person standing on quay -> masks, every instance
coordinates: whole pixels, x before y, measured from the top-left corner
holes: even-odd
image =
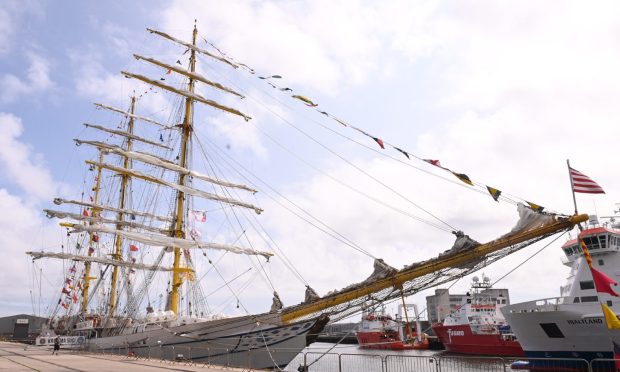
[[[57,355],[60,348],[60,340],[59,336],[57,336],[54,341],[53,351],[52,355],[56,354]]]

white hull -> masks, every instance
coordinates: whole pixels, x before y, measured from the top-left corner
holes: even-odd
[[[613,347],[611,339],[620,344],[620,332],[610,332],[607,328],[599,302],[574,304],[567,304],[555,303],[560,299],[551,299],[549,300],[541,300],[506,306],[502,310],[506,319],[511,326],[525,352],[528,357],[557,358],[581,358],[589,360],[595,358],[613,358]],[[547,327],[547,333],[543,327]]]
[[[321,332],[325,321],[314,319],[286,325],[282,325],[278,314],[265,314],[257,316],[249,316],[214,320],[154,329],[132,333],[126,331],[122,335],[88,339],[86,349],[94,352],[115,353],[165,359],[190,359],[207,363],[236,367],[257,368],[270,368],[287,365],[308,343],[307,334]]]

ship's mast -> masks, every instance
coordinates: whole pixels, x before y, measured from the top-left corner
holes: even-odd
[[[90,280],[95,279],[90,276],[91,262],[89,261],[85,263],[85,269],[83,279],[84,284],[82,297],[81,312],[86,314],[88,303],[88,298],[90,286]],[[98,201],[101,182],[102,167],[103,159],[103,153],[100,149],[99,154],[99,159],[97,169],[97,174],[95,184],[93,188],[94,193],[93,200],[93,204],[98,205]],[[89,233],[89,241],[88,256],[92,256],[95,251],[90,249],[96,241],[96,233]],[[91,217],[98,217],[100,212],[100,208],[91,208]],[[93,225],[94,221],[89,224]]]
[[[115,314],[118,302],[117,287],[119,271],[119,266],[114,266],[112,276],[109,309],[108,315],[111,319]],[[129,178],[129,175],[121,173],[121,186],[120,190],[119,209],[123,210],[126,206],[127,187]],[[122,246],[123,238],[117,234],[115,238],[115,249],[112,258],[116,260],[121,260],[122,256]],[[130,115],[128,123],[128,133],[133,135],[134,117]],[[131,165],[131,161],[129,157],[125,157],[123,166],[125,169],[129,169]],[[135,97],[132,97],[131,102],[130,113],[133,115],[135,111]],[[127,140],[127,151],[131,151],[132,147],[132,138],[128,137]],[[123,221],[124,215],[123,213],[118,213],[118,221]],[[116,229],[122,230],[124,225],[118,224]]]
[[[185,113],[182,130],[181,148],[179,164],[182,168],[187,168],[189,142],[192,129],[193,105],[193,98],[187,97],[185,103]],[[175,246],[174,253],[172,287],[170,297],[170,305],[169,309],[178,315],[180,299],[180,289],[183,282],[181,274],[183,270],[180,266],[181,256],[181,249]],[[185,238],[184,227],[184,223],[185,193],[178,191],[177,198],[176,224],[174,233],[177,238]],[[190,71],[195,73],[196,55],[195,48],[190,50]],[[188,92],[194,93],[194,79],[190,76],[188,84]],[[195,25],[193,31],[192,46],[196,46],[197,29]],[[182,173],[179,176],[179,185],[185,185],[186,175]]]

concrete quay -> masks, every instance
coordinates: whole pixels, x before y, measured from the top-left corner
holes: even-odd
[[[184,362],[180,362],[140,359],[125,356],[78,353],[60,349],[58,355],[52,355],[52,349],[45,347],[39,347],[16,343],[0,342],[0,371],[52,371],[56,372],[75,371],[112,371],[116,372],[123,371],[176,371],[233,372],[249,371],[245,369],[241,369]]]

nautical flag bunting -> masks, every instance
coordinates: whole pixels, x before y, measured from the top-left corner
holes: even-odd
[[[530,206],[530,208],[533,210],[538,212],[542,212],[545,208],[544,207],[528,201],[525,202]]]
[[[385,148],[383,141],[380,138],[374,137],[371,136],[372,139],[377,142],[377,143],[382,149],[386,149]]]
[[[427,159],[421,159],[426,162],[442,169],[450,171],[449,170],[449,169],[441,165],[440,161],[439,160]]]
[[[397,147],[394,147],[393,145],[394,150],[395,149],[407,157],[407,159],[411,159],[410,158],[409,154],[405,151]]]
[[[586,262],[590,268],[595,286],[596,291],[600,293],[607,293],[611,295],[616,297],[620,296],[620,295],[613,290],[611,286],[614,285],[615,287],[618,283],[604,273],[594,268],[592,264],[592,258],[590,254],[589,250],[583,239],[579,238],[579,242],[583,252]]]
[[[601,305],[608,329],[620,329],[620,320],[611,308],[609,308],[606,304],[602,303],[601,304]]]
[[[293,95],[292,97],[302,101],[303,102],[308,106],[313,107],[319,106],[306,97],[299,95]]]
[[[587,265],[591,268],[592,268],[592,259],[588,249],[583,239],[579,239],[580,245],[584,254],[584,257],[586,260]]]
[[[206,222],[207,218],[207,216],[205,211],[195,210],[193,212],[192,210],[192,215],[195,221],[200,222]]]
[[[488,186],[487,185],[487,189],[494,200],[498,202],[500,200],[498,200],[501,194],[501,191],[492,187]]]
[[[458,179],[467,184],[471,186],[474,186],[473,182],[471,180],[466,174],[453,172],[452,171],[450,172],[458,178]]]

